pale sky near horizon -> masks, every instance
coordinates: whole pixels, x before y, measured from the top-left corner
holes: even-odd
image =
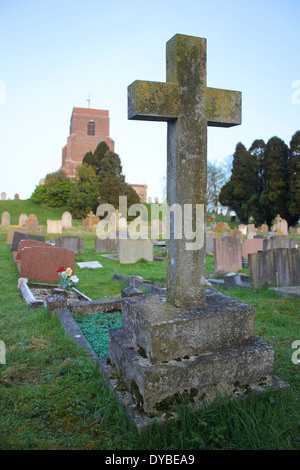
[[[300,129],[300,31],[299,26],[300,0],[222,1],[180,0],[85,0],[44,0],[0,0],[0,154],[1,158],[0,193],[4,190],[11,199],[17,192],[21,199],[28,199],[41,179],[48,173],[58,170],[61,164],[61,152],[67,141],[71,115],[73,107],[88,107],[87,99],[91,94],[91,108],[108,110],[110,117],[110,136],[115,142],[115,151],[119,154],[127,183],[148,184],[148,196],[162,200],[166,165],[166,123],[127,120],[127,86],[135,80],[165,81],[166,75],[165,53],[167,41],[177,33],[207,38],[207,86],[242,91],[242,125],[231,128],[208,128],[208,160],[219,164],[235,150],[236,145],[240,140],[248,149],[254,140],[260,138],[266,141],[276,135],[288,145],[294,133]]]

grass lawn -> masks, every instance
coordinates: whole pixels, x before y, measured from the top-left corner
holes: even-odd
[[[84,352],[65,333],[57,316],[51,317],[45,308],[29,310],[17,290],[18,271],[14,264],[5,233],[0,233],[0,276],[2,289],[0,301],[0,339],[6,343],[6,364],[0,364],[0,449],[11,450],[37,449],[146,450],[249,449],[300,449],[300,365],[292,362],[293,342],[300,339],[300,301],[277,297],[266,290],[255,293],[245,289],[226,291],[230,295],[256,307],[255,334],[275,348],[274,373],[290,384],[290,395],[267,393],[263,396],[254,395],[246,401],[228,400],[191,412],[184,402],[178,409],[178,419],[160,429],[153,425],[144,436],[139,435],[134,424],[128,424],[124,410],[118,403],[113,393],[108,391],[105,381],[92,362],[86,359]],[[126,276],[139,275],[148,280],[166,282],[166,262],[140,262],[133,265],[121,265],[116,261],[103,258],[94,251],[94,235],[81,231],[79,236],[85,236],[85,253],[76,255],[76,261],[98,260],[103,265],[102,269],[75,268],[79,280],[78,289],[93,299],[108,298],[119,296],[124,285],[111,279],[114,273]],[[207,256],[207,273],[213,273],[212,257]]]

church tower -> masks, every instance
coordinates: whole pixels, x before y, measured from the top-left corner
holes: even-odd
[[[75,168],[81,164],[84,156],[89,151],[94,152],[99,142],[105,141],[109,147],[111,151],[114,151],[114,142],[109,136],[109,111],[86,108],[73,108],[70,124],[70,134],[67,140],[67,145],[62,150],[62,165],[60,169],[65,171],[66,175],[73,178],[76,174]]]

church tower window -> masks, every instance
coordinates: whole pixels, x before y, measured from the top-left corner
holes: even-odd
[[[87,135],[91,136],[95,136],[95,123],[93,121],[89,121],[88,123],[87,130]]]

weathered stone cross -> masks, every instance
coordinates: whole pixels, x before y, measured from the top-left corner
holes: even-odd
[[[167,158],[167,205],[179,204],[183,210],[186,204],[193,205],[192,226],[195,231],[196,225],[196,205],[206,205],[207,131],[207,126],[230,127],[241,123],[241,92],[210,88],[206,87],[206,39],[177,34],[167,42],[166,56],[167,66],[166,83],[135,80],[128,88],[128,118],[138,120],[168,121]],[[203,304],[205,299],[205,280],[206,264],[205,234],[206,228],[204,209],[204,216],[200,227],[203,243],[200,249],[186,249],[188,239],[184,233],[182,239],[175,239],[174,234],[174,220],[171,220],[167,273],[167,300],[173,305],[180,307],[189,307]]]

